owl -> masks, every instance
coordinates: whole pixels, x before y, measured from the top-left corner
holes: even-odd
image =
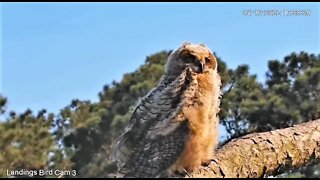
[[[209,48],[202,44],[193,44],[188,42],[183,44],[169,55],[165,68],[163,76],[157,86],[141,99],[130,117],[129,123],[124,132],[118,139],[114,145],[111,159],[117,162],[119,173],[123,175],[122,177],[170,177],[176,173],[191,172],[199,167],[202,163],[206,163],[213,157],[215,149],[218,143],[218,128],[219,120],[218,116],[220,101],[220,92],[221,80],[217,70],[217,60]]]

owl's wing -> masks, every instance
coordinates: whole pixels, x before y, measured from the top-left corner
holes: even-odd
[[[160,136],[154,139],[147,139],[142,142],[144,142],[129,161],[128,163],[128,167],[125,167],[127,171],[124,177],[137,177],[141,178],[152,177],[158,177],[162,175],[167,176],[166,171],[179,157],[183,151],[186,142],[188,137],[188,132],[187,121],[183,121],[174,131],[172,131],[168,134],[164,136]]]
[[[114,149],[112,158],[118,161],[118,167],[124,171],[128,165],[133,163],[134,155],[141,153],[153,154],[152,149],[148,151],[141,151],[141,147],[146,147],[149,143],[151,147],[156,146],[156,143],[166,143],[171,137],[173,132],[176,132],[181,126],[185,120],[181,112],[184,96],[191,85],[191,81],[187,69],[173,81],[168,81],[164,79],[160,82],[159,86],[152,91],[148,95],[143,98],[134,111],[130,119],[129,125],[119,139]]]

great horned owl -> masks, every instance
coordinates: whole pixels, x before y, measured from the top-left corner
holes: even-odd
[[[166,64],[164,73],[157,87],[152,90],[139,102],[130,119],[129,124],[116,143],[112,155],[112,159],[117,161],[120,173],[124,174],[124,177],[159,177],[172,175],[175,172],[192,171],[212,158],[214,150],[218,143],[218,127],[219,121],[218,116],[220,100],[219,101],[221,81],[217,71],[217,61],[214,55],[205,45],[199,44],[183,43],[183,45],[171,53]]]

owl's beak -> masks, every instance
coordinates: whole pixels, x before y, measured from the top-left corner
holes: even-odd
[[[197,73],[203,73],[204,68],[204,64],[202,62],[198,60],[196,60],[193,66],[193,70]]]

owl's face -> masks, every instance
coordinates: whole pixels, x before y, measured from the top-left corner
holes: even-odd
[[[166,69],[166,73],[173,74],[180,74],[186,67],[190,67],[193,72],[197,74],[203,74],[216,69],[217,67],[217,61],[215,57],[212,53],[206,46],[201,44],[199,45],[197,44],[185,43],[170,55],[167,64]]]

